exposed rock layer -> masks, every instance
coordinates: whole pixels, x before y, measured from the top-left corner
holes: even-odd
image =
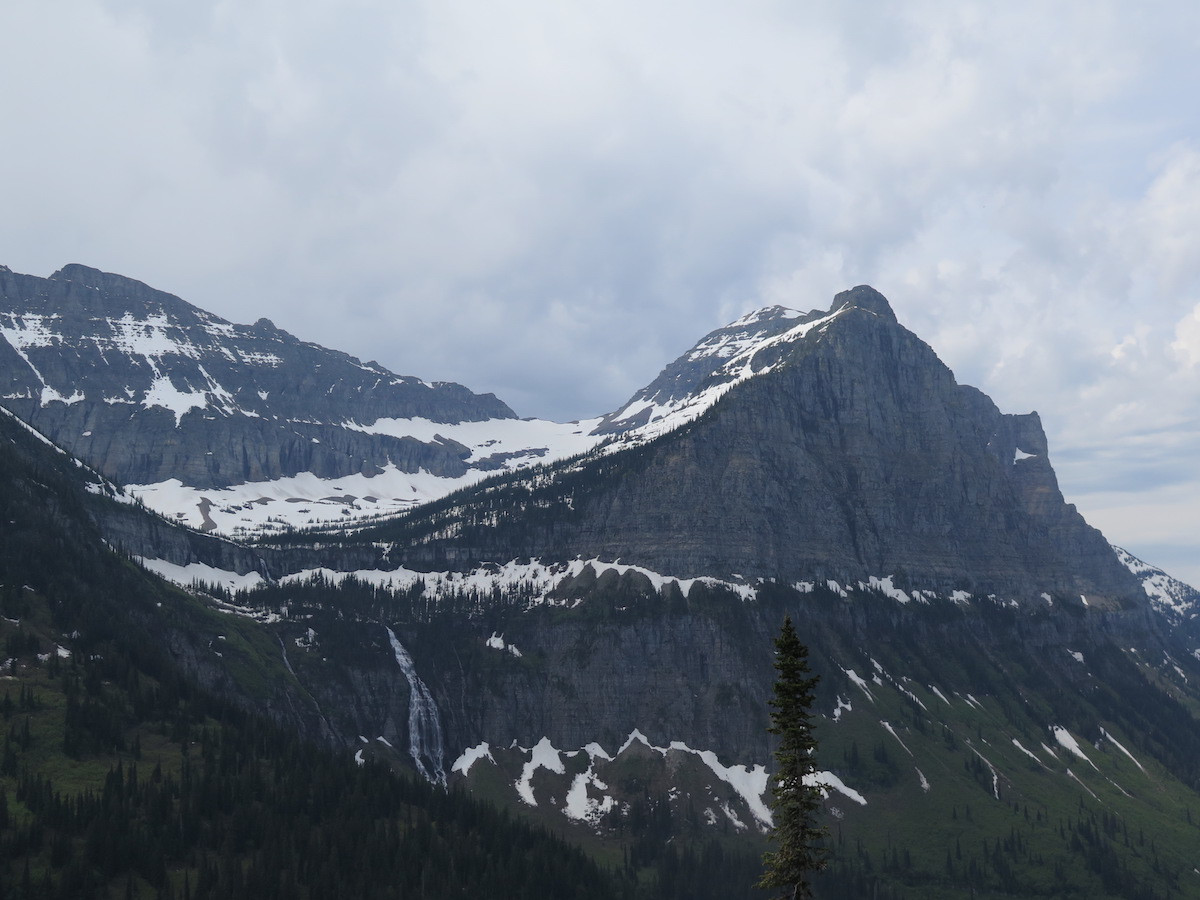
[[[216,487],[310,472],[324,479],[377,471],[390,463],[402,471],[456,477],[467,471],[468,448],[449,440],[423,441],[362,433],[346,423],[371,423],[380,418],[422,418],[445,423],[514,417],[510,409],[492,395],[478,395],[455,383],[430,384],[298,339],[262,318],[252,326],[234,325],[141,282],[71,264],[45,279],[0,270],[0,402],[55,441],[121,483],[150,484],[174,478],[196,487]]]
[[[835,297],[834,317],[795,341],[770,343],[750,361],[757,374],[735,385],[700,419],[639,448],[603,455],[564,471],[550,487],[531,490],[525,482],[466,497],[448,514],[438,511],[423,533],[420,512],[398,531],[397,555],[420,567],[460,566],[525,556],[618,559],[670,575],[858,581],[894,575],[911,586],[948,592],[956,588],[1029,600],[1044,592],[1074,602],[1125,604],[1141,590],[1099,532],[1089,526],[1058,489],[1038,414],[1004,415],[981,391],[960,385],[928,345],[899,325],[882,294],[860,286]]]

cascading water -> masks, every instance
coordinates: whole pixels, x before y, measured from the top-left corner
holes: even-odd
[[[409,750],[419,772],[430,782],[445,785],[446,778],[443,766],[443,736],[437,708],[428,688],[416,673],[411,658],[390,627],[385,626],[397,662],[410,685],[409,728]]]

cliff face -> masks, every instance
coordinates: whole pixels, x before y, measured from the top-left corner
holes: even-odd
[[[522,481],[463,498],[456,508],[431,513],[426,527],[419,511],[396,534],[396,555],[423,567],[504,561],[521,556],[618,559],[667,574],[852,582],[896,575],[911,586],[948,593],[957,589],[1030,600],[1045,593],[1070,602],[1122,605],[1141,590],[1105,541],[1060,495],[1038,415],[1003,415],[983,393],[960,384],[925,343],[898,324],[884,297],[866,286],[838,295],[829,313],[803,316],[794,332],[779,330],[700,378],[691,375],[690,395],[719,392],[719,398],[690,421],[649,441],[642,438],[656,423],[643,412],[641,430],[630,431],[589,459],[545,476],[548,487]]]
[[[930,348],[888,316],[850,297],[851,306],[818,337],[787,348],[777,369],[734,388],[695,428],[677,440],[665,439],[646,470],[593,502],[579,538],[584,549],[683,574],[751,573],[795,578],[828,577],[842,581],[906,573],[932,587],[997,589],[1021,585],[1028,591],[1118,598],[1134,590],[1105,541],[1066,503],[1058,489],[1038,416],[1005,416],[980,392],[958,385]]]
[[[466,472],[470,449],[453,441],[365,433],[359,426],[384,418],[419,418],[444,423],[515,417],[511,410],[492,395],[477,395],[457,384],[430,384],[295,338],[263,318],[251,326],[235,325],[138,281],[72,264],[45,279],[0,270],[0,402],[103,473],[123,483],[150,484],[174,478],[196,487],[214,487],[310,472],[322,478],[375,473],[390,464],[403,472],[425,471],[451,479]]]

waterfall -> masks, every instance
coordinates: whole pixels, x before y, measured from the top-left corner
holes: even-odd
[[[385,626],[397,662],[410,685],[409,725],[409,751],[419,772],[430,782],[445,785],[446,778],[443,766],[443,737],[437,707],[427,686],[417,674],[411,658],[390,627]]]

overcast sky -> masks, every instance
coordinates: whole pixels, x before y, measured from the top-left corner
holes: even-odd
[[[869,282],[889,297],[901,321],[929,342],[962,381],[985,389],[1005,412],[1040,411],[1064,492],[1113,542],[1200,585],[1200,3],[1190,2],[751,2],[363,0],[54,0],[3,0],[0,16],[0,264],[42,276],[72,261],[135,277],[240,323],[266,316],[290,332],[407,373],[496,393],[521,415],[571,419],[611,411],[704,333],[761,304],[826,309],[835,291]]]

